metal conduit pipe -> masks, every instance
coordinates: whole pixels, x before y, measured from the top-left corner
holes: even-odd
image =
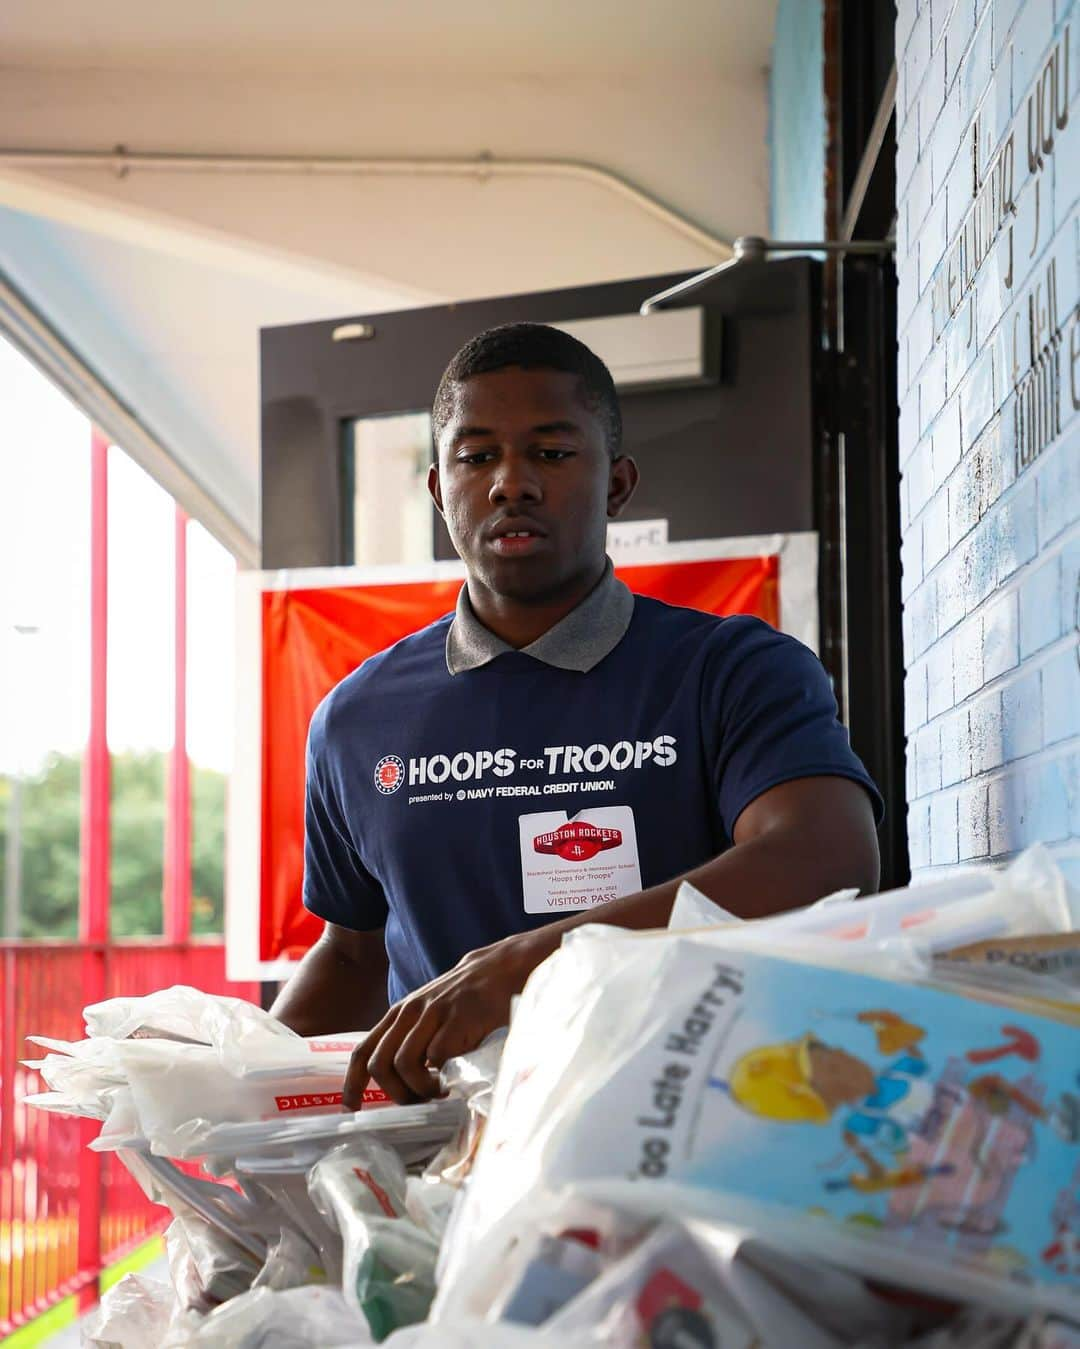
[[[711,233],[618,173],[586,162],[558,159],[504,159],[486,155],[458,158],[379,158],[375,157],[208,154],[131,151],[119,145],[111,152],[0,148],[0,166],[25,170],[102,168],[123,177],[135,170],[163,172],[411,177],[458,177],[482,180],[498,177],[542,177],[568,179],[592,184],[615,194],[694,244],[721,259],[732,257],[732,243]]]
[[[878,240],[776,241],[754,236],[740,236],[734,241],[732,257],[645,300],[640,307],[640,315],[646,316],[663,308],[670,302],[699,289],[717,276],[746,262],[763,262],[769,254],[784,253],[808,253],[819,252],[853,254],[883,254],[895,251],[895,239]]]

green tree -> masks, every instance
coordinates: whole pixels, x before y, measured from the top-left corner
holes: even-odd
[[[224,875],[227,777],[223,773],[193,765],[191,780],[192,812],[192,851],[191,858],[193,929],[196,933],[221,933],[224,925]]]
[[[110,931],[113,937],[160,935],[163,928],[162,907],[164,830],[167,756],[159,752],[111,755]]]
[[[69,938],[77,935],[80,862],[81,757],[52,754],[38,774],[24,782],[22,812],[22,937]],[[118,754],[111,757],[111,932],[116,937],[158,935],[162,932],[163,859],[167,754]],[[192,857],[193,929],[201,934],[222,931],[226,777],[218,772],[192,766]],[[12,782],[0,777],[0,875],[6,856]]]
[[[81,819],[81,760],[76,757],[52,755],[39,774],[22,782],[21,911],[20,936],[66,938],[77,937],[80,866],[79,842]],[[0,780],[0,843],[6,867],[11,798],[15,785],[8,779]]]

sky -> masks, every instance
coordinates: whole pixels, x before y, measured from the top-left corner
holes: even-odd
[[[86,743],[89,711],[89,420],[13,347],[0,336],[0,773],[33,773],[50,751],[79,752]],[[171,497],[115,445],[109,451],[109,593],[108,738],[111,751],[172,748],[174,661],[172,594],[174,567],[174,509]],[[192,521],[188,530],[188,752],[194,763],[227,772],[231,768],[233,744],[233,557],[199,525]]]

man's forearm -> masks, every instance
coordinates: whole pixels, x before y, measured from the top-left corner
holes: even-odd
[[[532,935],[546,952],[556,950],[566,932],[590,922],[641,930],[666,926],[681,882],[688,881],[714,902],[743,920],[759,919],[805,906],[840,888],[855,887],[865,893],[876,891],[878,880],[877,852],[872,834],[861,839],[841,827],[835,840],[827,838],[828,826],[811,829],[801,824],[775,827],[745,841],[682,876],[665,883],[603,904],[545,927]]]
[[[271,1009],[272,1014],[299,1034],[307,1036],[354,1030],[368,1030],[378,1022],[388,1008],[386,985],[387,962],[380,934],[356,934],[372,938],[356,953],[346,952],[325,935],[309,950],[288,982],[280,992]]]

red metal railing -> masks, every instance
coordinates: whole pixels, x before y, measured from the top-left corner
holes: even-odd
[[[182,944],[148,941],[136,944],[0,942],[0,1338],[64,1298],[77,1293],[86,1305],[96,1300],[100,1270],[163,1226],[168,1216],[148,1199],[116,1158],[87,1151],[85,1144],[97,1133],[97,1124],[41,1112],[21,1104],[25,1095],[45,1089],[37,1074],[20,1066],[20,1059],[40,1057],[43,1052],[24,1042],[29,1033],[71,1040],[83,1037],[82,1010],[89,990],[100,990],[103,997],[144,994],[177,983],[257,1001],[257,984],[230,984],[225,980],[223,946],[218,942]]]

